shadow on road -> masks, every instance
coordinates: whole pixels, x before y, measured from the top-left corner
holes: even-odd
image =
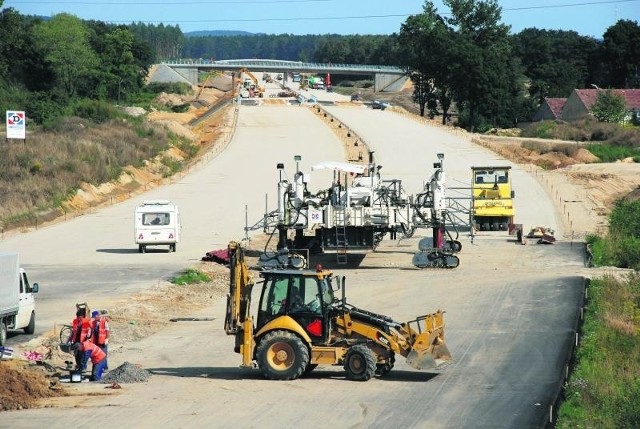
[[[178,368],[146,368],[151,374],[162,376],[217,379],[220,380],[263,380],[266,382],[274,382],[265,377],[258,369],[244,369],[236,367],[180,367]],[[374,377],[376,380],[402,382],[426,382],[436,377],[439,373],[413,371],[393,370],[382,377]],[[299,379],[301,382],[307,379],[311,380],[328,379],[352,382],[351,380],[347,379],[344,371],[338,371],[316,370],[308,374],[304,375]]]
[[[121,254],[128,254],[139,253],[139,250],[136,248],[124,248],[122,249],[96,249],[96,252],[102,253]],[[169,249],[161,249],[155,248],[153,249],[147,248],[145,253],[169,253]]]

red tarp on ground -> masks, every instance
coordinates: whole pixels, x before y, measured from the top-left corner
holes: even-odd
[[[224,248],[226,249],[213,250],[206,253],[202,260],[203,261],[209,261],[216,262],[221,264],[225,264],[225,265],[229,263],[229,253],[228,248]]]

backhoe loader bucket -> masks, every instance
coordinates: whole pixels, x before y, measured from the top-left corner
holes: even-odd
[[[420,370],[429,369],[438,369],[445,366],[450,363],[452,358],[446,344],[434,345],[429,349],[421,351],[413,350],[410,351],[406,359],[407,363],[413,367]]]
[[[408,364],[417,369],[437,369],[447,365],[452,359],[451,355],[446,345],[444,338],[444,325],[443,312],[439,311],[433,314],[423,316],[407,324],[409,325],[416,323],[420,328],[418,332],[412,331],[415,335],[415,340],[406,358]],[[424,325],[420,324],[424,321]]]

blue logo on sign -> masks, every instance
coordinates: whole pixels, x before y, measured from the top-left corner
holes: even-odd
[[[23,125],[24,119],[24,115],[20,113],[14,112],[7,112],[7,121],[8,125]]]

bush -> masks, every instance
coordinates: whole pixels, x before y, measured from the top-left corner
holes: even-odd
[[[618,146],[624,146],[632,148],[640,148],[640,128],[629,126],[623,126],[616,124],[595,121],[593,118],[586,118],[581,120],[568,123],[563,121],[544,121],[533,123],[522,130],[522,137],[532,137],[548,139],[556,139],[578,141],[583,141],[604,142]],[[634,156],[633,152],[632,154],[626,156]]]
[[[592,126],[590,140],[593,141],[606,141],[613,137],[619,130],[619,126],[614,124],[606,123],[598,123]]]
[[[590,136],[588,132],[584,129],[573,125],[573,124],[562,122],[563,123],[558,123],[554,130],[552,135],[554,139],[577,141],[583,142],[589,140]]]
[[[188,103],[184,103],[184,104],[173,106],[171,106],[171,110],[176,113],[183,113],[188,111],[190,107],[190,104]]]
[[[598,91],[597,98],[591,109],[594,117],[600,122],[619,123],[623,121],[627,113],[624,98],[622,95],[614,93],[610,90],[606,90],[604,91]]]
[[[29,108],[27,112],[29,119],[38,124],[43,124],[49,121],[56,121],[61,115],[63,108],[62,106],[50,98],[49,94],[41,92],[33,92],[29,94],[28,103]]]
[[[104,101],[85,99],[81,99],[70,105],[67,110],[68,116],[76,116],[82,118],[88,119],[98,124],[107,122],[111,120],[119,118],[123,116],[122,112],[115,107],[114,105]]]
[[[522,130],[522,137],[547,138],[553,138],[555,127],[556,129],[557,123],[554,121],[543,121],[539,122],[533,123]]]
[[[586,241],[590,246],[593,256],[592,263],[596,266],[614,266],[622,268],[629,268],[640,270],[640,200],[632,201],[619,200],[616,204],[609,218],[609,234],[605,237],[600,237],[593,235],[588,236]]]
[[[638,155],[640,155],[640,130],[636,129],[624,129],[611,137],[608,143],[615,145],[632,148],[638,149]]]
[[[615,241],[615,245],[612,250],[613,252],[613,259],[617,267],[640,270],[640,239],[635,237],[625,236],[621,236],[618,238],[612,237],[611,240]]]
[[[636,238],[640,238],[640,200],[631,201],[629,200],[619,200],[616,203],[610,215],[609,222],[609,227],[610,233],[614,233],[623,236],[628,236]]]

